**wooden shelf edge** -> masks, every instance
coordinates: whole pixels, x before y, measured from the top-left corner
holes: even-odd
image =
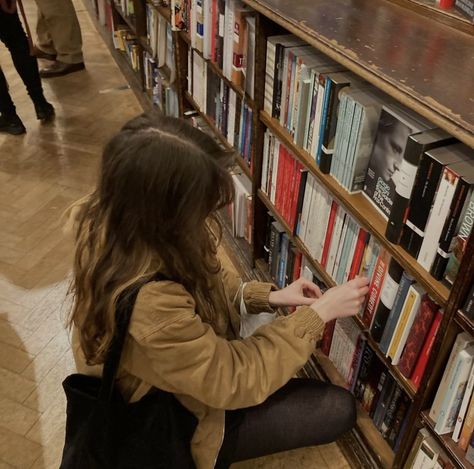
[[[358,429],[379,459],[379,461],[384,468],[392,468],[395,457],[395,454],[389,445],[383,438],[373,423],[373,421],[359,403],[357,403],[357,421],[356,425]],[[324,373],[330,382],[342,387],[346,387],[346,384],[328,357],[324,355],[321,351],[317,350],[315,354],[318,364],[323,370]]]
[[[474,335],[474,323],[461,311],[463,310],[458,310],[455,314],[455,320],[458,325],[465,331],[469,332],[473,337]]]
[[[122,19],[133,33],[138,38],[136,25],[134,24],[133,23],[131,18],[125,14],[119,5],[114,1],[112,1],[113,8],[114,8]]]
[[[199,114],[205,121],[213,131],[217,137],[226,148],[233,151],[237,152],[234,147],[231,146],[226,139],[221,133],[212,120],[203,112],[201,110],[198,105],[187,90],[184,95],[188,101]],[[242,156],[239,153],[235,159],[236,162],[249,179],[252,180],[252,174],[249,167],[245,162]]]
[[[153,1],[147,0],[146,3],[148,4],[158,12],[167,22],[171,24],[171,7],[160,6],[155,4]]]
[[[430,419],[428,410],[424,410],[420,415],[421,421],[435,439],[440,446],[445,450],[452,459],[458,469],[474,469],[474,466],[467,461],[464,456],[464,453],[451,438],[447,435],[440,435],[436,432],[434,428],[435,426],[434,422]]]
[[[400,102],[406,106],[414,110],[470,147],[474,147],[474,126],[464,121],[459,121],[459,117],[441,104],[434,100],[429,100],[424,96],[418,96],[411,88],[383,73],[368,63],[361,62],[352,54],[350,49],[339,47],[336,41],[330,40],[310,28],[303,22],[299,22],[283,16],[277,11],[273,11],[261,0],[243,0],[246,4],[286,29],[291,33],[301,38],[309,44],[322,52]]]
[[[273,215],[282,225],[292,241],[312,265],[329,288],[337,285],[317,260],[313,258],[304,244],[298,236],[293,235],[288,225],[278,212],[266,194],[259,188],[257,194],[259,198],[270,211]],[[358,316],[351,318],[354,320],[371,347],[387,369],[402,387],[408,396],[413,400],[417,392],[415,386],[399,371],[397,367],[392,365],[390,360],[380,351],[379,346],[373,339],[366,327]]]
[[[386,224],[385,220],[362,194],[350,194],[345,191],[332,176],[324,174],[320,171],[311,155],[296,145],[287,131],[283,129],[277,120],[271,117],[266,112],[260,111],[260,117],[262,122],[290,149],[297,159],[309,169],[311,173],[319,179],[327,190],[333,195],[358,222],[376,236],[377,240],[402,266],[406,270],[418,280],[424,288],[441,307],[445,307],[449,299],[450,291],[445,285],[435,279],[425,270],[407,253],[399,246],[393,244],[386,240],[384,232]]]

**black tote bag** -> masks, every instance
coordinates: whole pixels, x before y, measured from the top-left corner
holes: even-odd
[[[102,379],[80,374],[73,374],[64,379],[63,386],[67,400],[67,411],[65,444],[60,469],[195,469],[190,450],[190,441],[197,424],[197,419],[177,401],[173,394],[158,389],[146,395],[139,401],[129,404],[124,401],[114,383],[134,304],[141,284],[129,289],[121,295],[116,307],[117,328],[116,335],[105,360]],[[162,276],[154,276],[154,280],[163,280]]]

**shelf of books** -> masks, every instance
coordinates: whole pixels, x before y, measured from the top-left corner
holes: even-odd
[[[286,0],[209,0],[195,1],[121,0],[119,6],[125,20],[108,0],[97,0],[97,14],[109,37],[125,41],[123,54],[142,79],[139,91],[147,95],[147,106],[155,105],[168,115],[183,115],[211,134],[225,148],[236,152],[235,199],[221,214],[225,243],[250,277],[269,279],[281,288],[303,275],[325,290],[361,275],[369,277],[369,293],[357,316],[329,323],[306,372],[350,389],[358,403],[357,444],[362,442],[372,466],[392,468],[470,467],[469,445],[474,428],[473,366],[474,302],[474,238],[471,234],[474,218],[474,92],[473,33],[443,25],[398,4],[410,1],[328,0],[293,2]]]

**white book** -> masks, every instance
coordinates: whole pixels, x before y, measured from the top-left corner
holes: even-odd
[[[192,48],[196,48],[196,44],[197,24],[197,0],[191,0],[191,16],[190,27],[191,29],[190,34],[191,44]]]
[[[203,41],[203,55],[205,59],[211,59],[211,49],[212,27],[212,0],[203,0],[203,24],[204,28]]]
[[[336,212],[335,223],[333,233],[331,239],[329,250],[328,259],[326,266],[326,271],[329,273],[333,271],[336,256],[340,240],[341,231],[343,226],[344,220],[346,213],[339,203]]]
[[[235,131],[236,107],[236,102],[237,96],[234,90],[229,87],[229,109],[228,114],[227,135],[227,139],[230,145],[234,147]]]
[[[447,388],[434,430],[439,434],[446,434],[453,431],[458,413],[466,387],[474,358],[474,344],[466,349],[462,350],[458,355],[454,363],[454,368],[450,382],[448,384]]]
[[[314,236],[316,228],[317,223],[317,215],[320,209],[320,200],[322,196],[322,188],[320,184],[314,179],[312,198],[306,228],[305,236],[303,241],[311,255],[314,259],[314,249],[315,241]]]
[[[264,135],[264,143],[262,163],[261,189],[268,195],[268,189],[267,184],[269,157],[269,145],[270,135],[267,129]]]
[[[464,421],[468,407],[472,395],[474,384],[474,365],[471,369],[469,379],[467,383],[463,398],[461,404],[458,415],[457,416],[455,425],[452,436],[453,441],[458,442],[460,437],[461,432]]]
[[[320,132],[322,113],[324,103],[325,87],[320,83],[318,79],[318,98],[316,106],[316,110],[314,122],[313,135],[311,149],[310,153],[312,156],[316,156],[319,144]],[[319,78],[319,73],[317,73],[318,78]],[[316,81],[315,84],[316,87]]]
[[[351,219],[349,215],[346,215],[342,228],[341,232],[340,239],[337,251],[335,255],[335,260],[333,270],[329,272],[333,279],[336,280],[336,276],[339,265],[341,259],[342,249],[343,249],[346,236],[348,227]]]
[[[190,95],[193,95],[193,53],[192,48],[188,48],[188,65],[187,86],[187,90]]]
[[[459,179],[459,175],[446,166],[441,176],[434,202],[425,230],[425,235],[417,259],[418,263],[428,271],[430,271],[433,262],[435,258],[443,228],[450,211],[451,203],[454,196]]]
[[[279,140],[275,138],[273,150],[272,155],[273,153],[272,170],[272,176],[271,183],[270,198],[271,202],[275,205],[276,197],[278,165],[279,161],[279,155],[280,151],[279,150],[280,144]]]
[[[300,223],[298,234],[298,237],[305,243],[306,236],[307,226],[309,219],[309,214],[311,209],[311,205],[313,198],[314,187],[315,183],[314,176],[308,173],[305,190]]]
[[[323,205],[321,209],[319,214],[316,215],[317,220],[316,244],[315,253],[315,257],[320,263],[321,259],[328,226],[328,222],[331,209],[332,199],[331,195],[327,191],[323,189]]]
[[[245,60],[245,65],[244,69],[245,75],[245,90],[252,100],[254,98],[254,89],[255,67],[255,33],[256,35],[255,26],[255,16],[246,16],[247,28],[247,48]]]
[[[233,49],[234,31],[234,18],[235,0],[227,0],[225,3],[224,35],[223,48],[223,72],[225,77],[231,80],[232,72]]]
[[[474,343],[473,337],[467,332],[459,333],[454,344],[441,381],[430,411],[429,416],[435,423],[437,421],[447,387],[452,378],[453,367],[455,359],[460,352]]]
[[[398,365],[400,358],[405,347],[406,341],[420,306],[422,296],[425,292],[420,285],[412,284],[409,289],[398,321],[389,348],[389,355],[392,359],[392,365]]]

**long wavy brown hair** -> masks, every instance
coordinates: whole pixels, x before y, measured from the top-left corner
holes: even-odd
[[[179,282],[197,299],[211,297],[207,293],[214,288],[220,266],[215,252],[220,236],[220,226],[215,217],[215,212],[233,200],[233,182],[228,170],[233,161],[233,154],[223,150],[212,138],[183,120],[152,114],[145,114],[128,122],[106,146],[103,152],[99,181],[95,190],[76,210],[76,247],[72,289],[74,304],[69,319],[69,326],[75,325],[79,331],[82,349],[89,364],[101,364],[113,338],[115,327],[115,306],[120,294],[130,286],[150,278],[158,271]]]

